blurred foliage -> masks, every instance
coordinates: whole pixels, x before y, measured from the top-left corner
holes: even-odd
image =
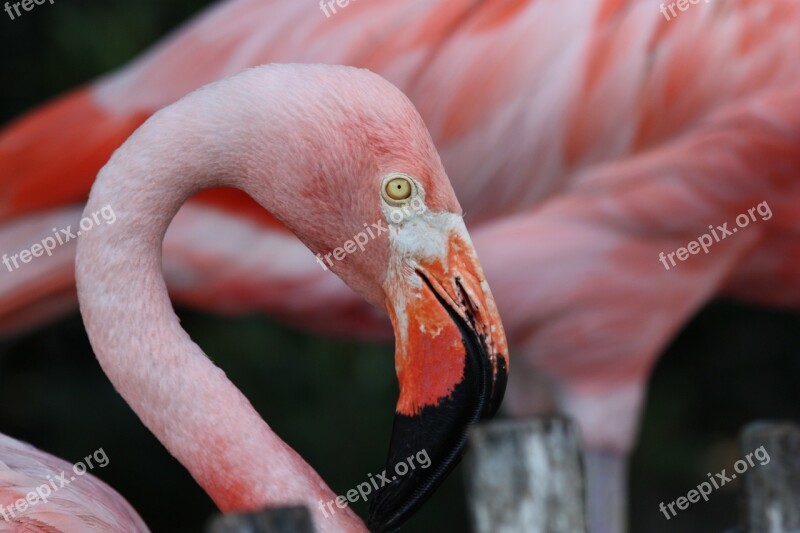
[[[800,390],[796,385],[800,373],[798,316],[792,314],[759,310],[730,303],[717,303],[704,310],[675,341],[655,370],[643,422],[640,446],[634,454],[631,473],[633,532],[715,532],[736,524],[736,485],[714,492],[709,502],[697,503],[668,523],[657,510],[659,501],[671,502],[738,457],[735,438],[741,425],[756,418],[800,419]],[[226,318],[178,310],[188,332],[229,375],[279,435],[303,455],[340,494],[383,468],[396,392],[391,346],[329,340],[294,331],[262,317]],[[0,345],[0,430],[73,462],[102,446],[111,460],[108,467],[95,473],[110,483],[139,510],[154,532],[195,532],[214,510],[213,503],[143,426],[110,385],[94,359],[79,317],[75,315],[56,324]],[[122,65],[209,2],[197,0],[158,2],[154,0],[59,2],[47,3],[13,21],[0,12],[0,39],[3,78],[0,120],[7,121],[48,98]],[[425,532],[466,531],[466,511],[459,469],[404,530]],[[366,505],[354,506],[363,516]]]
[[[743,456],[738,447],[738,431],[749,421],[769,419],[798,421],[800,417],[800,388],[797,383],[800,372],[800,314],[758,309],[731,302],[717,302],[710,305],[697,316],[674,341],[656,367],[649,390],[638,447],[633,457],[631,477],[632,511],[635,532],[699,532],[721,531],[738,524],[737,501],[740,484],[738,479],[711,494],[708,502],[697,502],[668,521],[658,511],[659,501],[667,503],[675,500],[707,479],[706,474],[732,468],[733,463]]]
[[[48,2],[11,20],[4,11],[0,13],[0,41],[4,83],[0,84],[2,99],[0,121],[4,122],[45,99],[95,78],[126,63],[189,17],[212,3],[205,0],[174,0],[170,2],[158,2],[154,0],[139,0],[135,2],[116,0],[96,1],[59,1],[52,5]]]

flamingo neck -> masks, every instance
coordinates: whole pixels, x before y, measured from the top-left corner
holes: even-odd
[[[119,149],[100,173],[85,210],[90,213],[108,205],[115,211],[116,222],[85,233],[79,240],[76,272],[81,311],[96,356],[110,380],[147,426],[192,475],[223,511],[250,510],[269,505],[305,502],[315,515],[318,530],[363,531],[363,524],[348,508],[322,519],[317,502],[336,498],[316,472],[269,428],[242,393],[187,335],[172,309],[161,269],[161,246],[167,227],[182,204],[194,193],[207,187],[230,186],[245,190],[291,228],[301,223],[291,213],[300,206],[287,201],[291,180],[265,179],[255,168],[272,168],[283,176],[301,178],[317,151],[295,152],[288,160],[277,141],[262,136],[271,132],[248,130],[251,109],[242,110],[228,99],[223,104],[213,88],[196,92],[154,116]],[[326,235],[304,235],[309,241],[324,240]],[[255,141],[267,144],[269,149],[254,150]]]

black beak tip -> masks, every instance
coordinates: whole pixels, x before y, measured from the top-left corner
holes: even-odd
[[[434,406],[426,406],[418,413],[412,416],[396,413],[383,485],[378,488],[371,501],[367,519],[367,526],[371,533],[387,533],[395,531],[428,499],[459,462],[462,456],[469,428],[478,421],[492,417],[499,407],[504,395],[508,373],[503,355],[496,353],[494,361],[490,358],[486,339],[478,334],[473,324],[459,315],[441,298],[427,279],[423,276],[440,303],[448,312],[460,330],[465,350],[464,376],[447,398],[443,398]],[[410,468],[412,458],[416,460],[416,467]],[[403,472],[398,465],[404,465]]]
[[[390,455],[383,476],[384,482],[371,499],[367,521],[368,529],[374,533],[386,533],[395,531],[426,501],[457,462],[450,455],[455,445],[444,421],[452,415],[444,413],[445,419],[441,419],[440,407],[426,407],[418,416],[395,415]],[[437,428],[436,420],[440,421]]]
[[[468,369],[463,379],[448,398],[441,400],[438,405],[425,407],[415,416],[395,415],[389,456],[384,477],[390,481],[380,487],[371,500],[367,520],[368,530],[373,533],[386,533],[395,531],[407,521],[424,503],[458,464],[462,456],[469,428],[478,421],[493,416],[502,399],[507,374],[503,364],[498,370],[496,378],[491,385],[477,376],[487,378],[491,375],[479,361],[488,361],[484,354],[476,358],[474,350],[468,350]]]

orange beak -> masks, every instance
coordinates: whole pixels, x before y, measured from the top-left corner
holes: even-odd
[[[396,336],[396,369],[400,389],[386,470],[391,481],[380,488],[371,501],[368,522],[371,531],[393,531],[418,509],[459,462],[470,426],[495,414],[503,398],[508,374],[508,352],[504,331],[492,296],[463,223],[459,218],[458,225],[440,241],[447,244],[445,254],[399,260],[390,270],[385,287],[389,302],[388,309]],[[427,467],[407,468],[399,465],[421,457],[429,458]]]

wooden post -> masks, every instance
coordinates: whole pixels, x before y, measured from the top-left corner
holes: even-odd
[[[756,422],[746,426],[741,435],[740,441],[742,457],[746,459],[749,454],[759,454],[751,457],[755,466],[749,466],[743,474],[744,489],[742,510],[744,529],[747,533],[777,533],[800,532],[800,428],[788,423]],[[769,462],[763,464],[765,455],[769,457]]]
[[[558,417],[516,421],[498,421],[476,426],[469,436],[469,448],[465,460],[468,489],[468,503],[474,533],[584,533],[588,531],[585,514],[584,487],[580,440],[577,429],[571,421]]]
[[[308,509],[303,506],[287,507],[266,509],[253,513],[230,514],[215,516],[209,523],[206,529],[206,533],[314,533],[315,529]]]

